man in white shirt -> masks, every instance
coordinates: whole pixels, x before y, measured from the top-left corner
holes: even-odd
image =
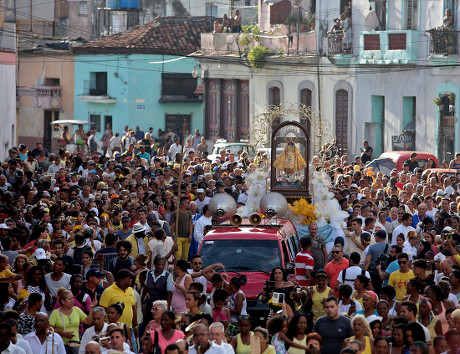
[[[154,236],[148,243],[148,246],[151,252],[151,259],[152,265],[151,269],[154,270],[154,266],[153,261],[155,257],[159,255],[167,260],[166,265],[166,269],[170,268],[169,267],[168,263],[172,261],[171,257],[176,250],[177,252],[177,245],[173,244],[173,241],[171,237],[167,237],[165,232],[162,228],[155,231]]]
[[[175,139],[175,143],[170,146],[168,153],[171,160],[175,160],[176,158],[176,153],[182,153],[182,147],[180,143],[179,137],[176,136]]]
[[[215,343],[209,341],[209,333],[207,327],[203,324],[197,324],[193,329],[193,339],[195,343],[189,350],[189,354],[197,354],[198,352],[196,348],[200,348],[207,354],[223,354],[227,353],[225,349],[221,346]]]
[[[89,328],[85,331],[83,335],[80,343],[79,354],[85,354],[85,349],[87,344],[91,341],[94,336],[98,336],[101,337],[106,335],[107,331],[108,323],[105,322],[106,312],[104,308],[100,306],[98,306],[93,309],[93,326]]]
[[[411,230],[416,230],[411,226],[412,222],[412,217],[413,216],[408,213],[404,213],[402,217],[402,223],[393,230],[392,236],[391,245],[395,245],[396,243],[396,239],[398,234],[403,233],[406,240],[407,233]]]
[[[194,237],[198,244],[198,248],[200,246],[204,236],[205,227],[208,225],[212,225],[212,216],[208,205],[203,206],[203,212],[202,217],[197,220],[195,226],[195,228]]]
[[[206,205],[208,205],[211,199],[212,198],[207,197],[204,189],[200,188],[198,189],[197,190],[197,200],[195,200],[195,202],[198,208],[198,213],[202,215],[204,215],[203,208]]]
[[[231,344],[227,343],[226,344],[223,340],[225,336],[224,331],[225,330],[223,325],[219,322],[213,322],[209,327],[209,339],[215,343],[216,344],[223,347],[225,351],[226,354],[234,354],[234,350]]]
[[[360,254],[357,252],[351,252],[349,259],[349,268],[341,271],[337,279],[336,286],[335,286],[338,291],[340,284],[346,284],[350,285],[354,292],[354,282],[355,278],[359,275],[364,275],[368,278],[371,279],[369,272],[363,270],[359,265],[361,258]]]
[[[34,327],[35,325],[35,331],[28,334],[23,338],[30,344],[31,350],[31,354],[41,354],[64,353],[66,352],[63,341],[60,335],[56,333],[48,333],[49,326],[49,322],[48,315],[40,311],[35,317]]]
[[[70,290],[70,281],[71,275],[64,273],[65,267],[65,260],[60,257],[55,259],[53,266],[53,272],[51,273],[45,274],[45,278],[46,284],[52,297],[57,297],[59,287],[63,287]]]
[[[120,352],[127,354],[134,354],[133,352],[127,349],[125,349],[124,344],[126,342],[126,338],[124,334],[124,329],[119,327],[112,329],[110,332],[110,345],[111,349],[115,351]],[[106,352],[108,351],[103,350],[102,351],[102,352]],[[112,351],[110,350],[108,352],[109,354]]]

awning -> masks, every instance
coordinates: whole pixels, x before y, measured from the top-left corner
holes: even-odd
[[[204,83],[201,83],[198,87],[194,92],[195,95],[197,96],[204,95]]]

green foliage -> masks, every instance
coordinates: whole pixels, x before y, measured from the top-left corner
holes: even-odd
[[[250,39],[248,34],[244,33],[240,35],[239,42],[242,46],[248,46],[250,43]]]
[[[259,26],[257,25],[242,25],[242,33],[244,33],[240,36],[247,35],[249,40],[251,36],[255,41],[259,42],[260,38],[261,31]]]
[[[448,97],[449,101],[451,105],[455,104],[455,94],[451,93]]]
[[[442,101],[441,97],[435,97],[433,101],[436,105],[441,106],[443,104]]]
[[[289,25],[292,24],[297,24],[299,20],[299,17],[295,15],[291,15],[287,17],[285,21],[285,24]]]
[[[266,56],[269,56],[274,54],[274,52],[263,46],[255,46],[248,54],[248,60],[251,66],[252,67],[257,69],[258,68],[263,68],[265,65],[266,60],[265,59]]]
[[[277,55],[281,57],[282,56],[284,55],[286,51],[282,49],[278,49],[277,54]]]

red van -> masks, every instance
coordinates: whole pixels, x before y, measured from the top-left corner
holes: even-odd
[[[431,154],[426,152],[412,151],[391,151],[389,152],[385,152],[380,155],[378,159],[385,159],[387,158],[392,160],[395,164],[395,168],[399,171],[401,171],[403,167],[403,163],[410,158],[411,154],[415,152],[418,155],[416,160],[420,168],[425,169],[428,164],[428,159],[433,159],[435,163],[437,168],[439,168],[438,160],[435,156]]]
[[[243,223],[237,227],[230,224],[216,226],[206,234],[200,246],[199,253],[203,261],[203,268],[213,263],[221,263],[225,266],[224,270],[230,278],[239,274],[245,274],[248,280],[246,285],[241,288],[247,298],[247,310],[257,322],[265,320],[269,312],[267,304],[263,304],[259,299],[262,292],[264,282],[269,279],[271,271],[277,266],[285,268],[288,263],[292,270],[295,256],[300,251],[298,234],[293,224],[288,220],[262,219],[262,223],[256,226],[250,225],[247,219],[243,219]]]

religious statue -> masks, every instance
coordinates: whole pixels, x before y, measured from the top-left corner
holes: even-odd
[[[289,141],[286,145],[284,149],[276,159],[273,165],[276,169],[284,172],[289,175],[301,170],[306,167],[306,163],[300,152],[293,141]]]

